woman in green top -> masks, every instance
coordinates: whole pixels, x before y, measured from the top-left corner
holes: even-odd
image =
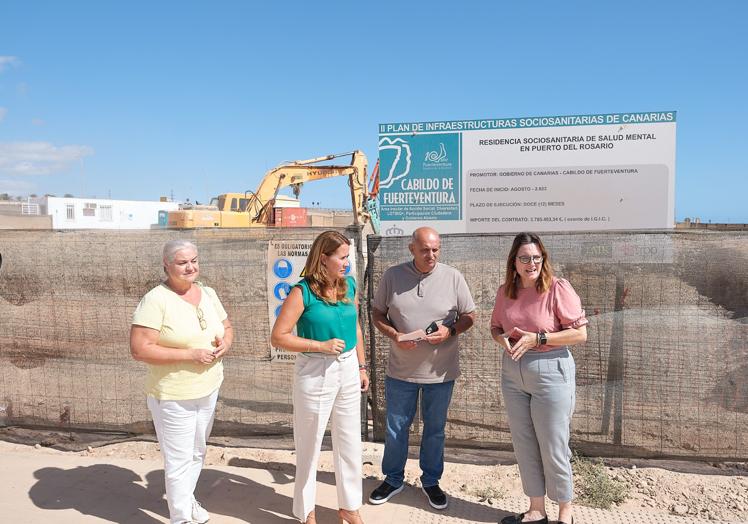
[[[362,503],[362,453],[360,431],[360,392],[368,390],[369,380],[366,370],[363,339],[357,315],[358,305],[355,280],[346,276],[350,266],[349,261],[350,241],[338,231],[325,231],[315,239],[305,264],[304,277],[291,291],[284,303],[272,330],[271,341],[274,346],[298,353],[295,368],[293,399],[294,411],[294,438],[297,457],[293,513],[302,523],[315,524],[316,470],[323,436],[328,420],[332,414],[332,437],[340,523],[363,524],[358,511]],[[297,336],[292,332],[296,326]]]

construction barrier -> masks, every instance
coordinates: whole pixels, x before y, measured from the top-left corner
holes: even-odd
[[[143,394],[144,366],[129,357],[128,332],[133,310],[144,293],[162,280],[161,247],[170,238],[187,238],[199,245],[202,281],[216,289],[236,329],[236,340],[225,362],[225,380],[217,409],[215,435],[286,435],[292,431],[291,389],[293,370],[291,364],[270,360],[267,279],[267,248],[270,240],[312,240],[322,229],[252,229],[248,230],[54,231],[0,231],[0,424],[138,432],[153,432]],[[641,457],[648,456],[748,459],[748,437],[742,429],[748,422],[748,324],[748,231],[669,231],[555,234],[542,235],[559,275],[569,279],[581,297],[590,320],[587,343],[572,350],[577,363],[577,402],[572,431],[572,446],[597,454]],[[488,327],[495,294],[503,276],[512,235],[444,235],[441,260],[463,271],[477,306],[476,326],[460,337],[462,370],[450,409],[447,435],[451,444],[481,447],[510,447],[509,433],[499,385],[500,359]],[[389,343],[371,328],[367,302],[386,267],[409,259],[407,237],[361,237],[357,229],[346,229],[359,248],[358,261],[362,320],[373,369],[370,401],[374,439],[382,439],[385,403],[382,386]],[[413,442],[417,441],[419,425],[415,425]]]

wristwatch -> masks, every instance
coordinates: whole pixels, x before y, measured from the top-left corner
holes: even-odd
[[[540,346],[547,344],[547,334],[544,332],[540,332],[538,337],[539,345],[542,345]]]
[[[452,337],[457,335],[457,333],[456,329],[453,324],[453,326],[450,326],[449,331],[451,337],[452,335]]]

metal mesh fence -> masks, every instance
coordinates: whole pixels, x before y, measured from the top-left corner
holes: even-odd
[[[590,321],[587,343],[572,349],[577,365],[577,402],[572,427],[572,445],[589,452],[632,456],[748,457],[748,434],[742,430],[748,422],[748,343],[748,241],[746,233],[667,232],[619,233],[547,234],[542,237],[558,275],[568,279],[579,294]],[[462,376],[458,380],[450,410],[447,435],[454,442],[493,446],[510,446],[509,430],[499,384],[500,358],[497,344],[490,338],[489,323],[496,292],[501,284],[513,235],[452,235],[443,237],[441,261],[459,269],[465,276],[477,306],[476,325],[460,338]],[[406,237],[369,239],[370,289],[375,289],[385,268],[409,259]],[[372,350],[377,375],[373,395],[375,437],[383,438],[384,408],[384,374],[389,341],[373,332]]]
[[[225,363],[225,378],[217,411],[215,434],[280,435],[291,433],[292,365],[270,362],[267,296],[267,244],[274,239],[311,239],[322,230],[282,230],[108,231],[4,231],[0,236],[0,423],[152,432],[143,393],[144,367],[130,358],[127,338],[132,312],[143,294],[161,280],[160,248],[168,238],[189,238],[199,245],[202,281],[215,288],[235,325],[236,341]],[[748,304],[748,232],[706,232],[548,234],[543,237],[559,274],[569,279],[581,297],[590,320],[587,343],[573,350],[577,365],[577,406],[573,424],[573,444],[599,453],[620,455],[748,458],[748,437],[741,430],[748,422],[748,350],[746,345]],[[465,275],[477,306],[476,325],[460,338],[462,371],[451,407],[447,435],[453,444],[494,447],[509,446],[508,426],[499,387],[500,360],[487,326],[513,236],[507,235],[444,235],[442,261],[460,269]],[[375,289],[384,268],[408,259],[407,238],[369,237],[367,276],[359,286],[364,299]],[[371,403],[375,438],[381,438],[384,408],[383,382],[388,343],[370,328],[366,300],[362,300],[362,318],[374,367]]]
[[[201,281],[215,289],[235,328],[236,338],[225,364],[225,377],[217,410],[215,434],[274,435],[291,433],[293,365],[270,361],[267,284],[267,246],[272,239],[312,239],[324,229],[311,228],[302,230],[278,229],[261,230],[123,231],[14,231],[2,233],[0,279],[0,423],[140,432],[153,432],[143,390],[145,367],[130,357],[128,335],[134,309],[143,295],[162,280],[161,248],[168,239],[187,238],[198,245],[201,263]],[[346,233],[354,237],[358,232],[352,229]]]

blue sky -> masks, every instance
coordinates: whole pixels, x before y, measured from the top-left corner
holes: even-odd
[[[748,130],[748,39],[745,35],[748,3],[742,1],[584,2],[390,2],[142,2],[27,2],[7,1],[0,10],[0,192],[25,195],[32,192],[149,200],[165,195],[202,201],[222,192],[254,189],[266,170],[283,161],[363,148],[373,168],[377,154],[377,123],[419,121],[677,110],[676,219],[691,216],[714,221],[748,222]],[[348,207],[346,185],[339,179],[306,185],[301,197],[305,205],[317,200],[324,207]]]

